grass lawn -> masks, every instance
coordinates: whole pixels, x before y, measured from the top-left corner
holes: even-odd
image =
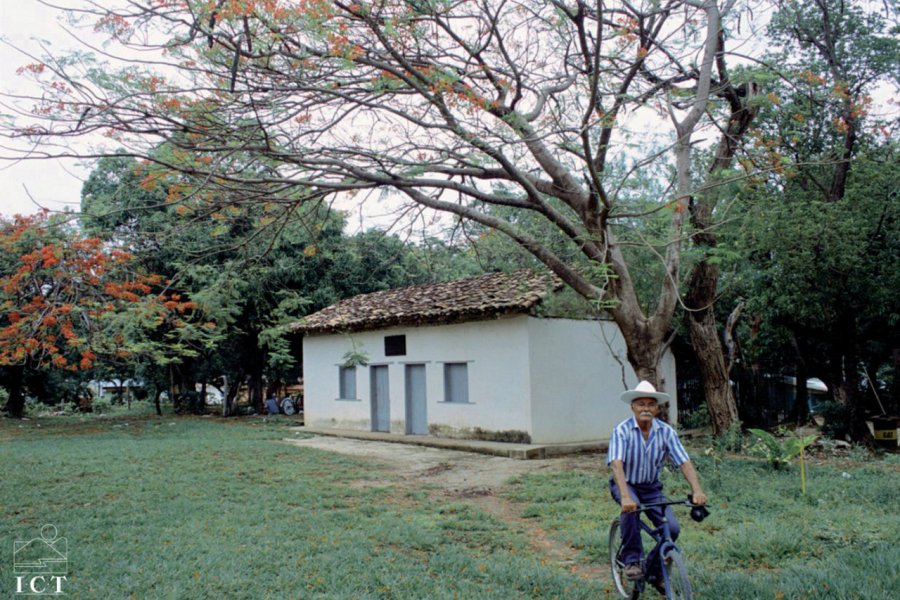
[[[37,537],[43,523],[53,523],[68,542],[69,580],[65,590],[71,598],[524,598],[601,598],[605,582],[585,581],[531,551],[523,534],[463,502],[433,501],[417,490],[398,491],[389,475],[379,473],[377,465],[340,455],[278,443],[288,434],[282,424],[261,419],[153,418],[133,420],[67,419],[1,422],[4,479],[0,496],[2,543],[9,553],[0,563],[0,586],[14,592],[11,553],[13,541]]]
[[[102,419],[73,417],[24,421],[0,420],[0,455],[4,478],[0,491],[0,589],[11,597],[15,589],[12,554],[13,541],[38,537],[42,524],[53,523],[68,542],[68,598],[254,598],[612,598],[607,579],[586,579],[541,553],[523,528],[480,510],[475,502],[452,500],[397,480],[384,465],[278,442],[289,434],[278,420],[152,417]],[[725,458],[717,469],[702,456],[696,459],[713,502],[714,515],[700,526],[683,517],[683,544],[699,599],[889,599],[899,589],[897,536],[900,499],[897,462],[812,464],[806,497],[799,496],[797,471],[772,472],[756,459]],[[579,549],[582,563],[605,562],[606,526],[616,511],[605,490],[604,472],[547,472],[523,477],[509,488],[507,499],[554,540]],[[674,475],[669,489],[680,489]]]
[[[807,495],[800,494],[799,468],[775,471],[758,459],[734,456],[715,461],[705,456],[702,448],[689,448],[710,499],[711,516],[698,525],[683,510],[679,514],[683,532],[678,542],[686,558],[696,599],[714,600],[891,600],[900,597],[900,547],[896,543],[900,530],[900,465],[894,456],[863,462],[820,460],[807,465]],[[528,475],[518,480],[510,499],[527,504],[523,514],[535,519],[561,541],[581,549],[584,555],[599,561],[608,559],[608,541],[594,525],[599,520],[608,524],[616,515],[617,507],[608,503],[607,475],[599,473],[568,473],[551,475]],[[663,482],[671,498],[685,497],[690,490],[679,473],[667,473]]]

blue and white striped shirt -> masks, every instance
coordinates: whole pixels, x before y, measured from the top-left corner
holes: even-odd
[[[626,482],[633,484],[652,483],[658,481],[660,471],[667,458],[676,466],[682,465],[689,457],[679,439],[676,431],[669,425],[657,419],[653,420],[649,438],[645,440],[634,416],[617,425],[613,431],[608,450],[607,465],[614,460],[623,460]]]

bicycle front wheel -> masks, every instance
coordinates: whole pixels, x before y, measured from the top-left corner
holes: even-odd
[[[684,561],[678,550],[671,550],[666,555],[664,560],[665,568],[667,572],[669,585],[668,592],[666,596],[668,600],[693,600],[693,596]]]
[[[636,588],[635,582],[628,579],[624,572],[624,565],[620,559],[621,547],[620,522],[618,517],[611,522],[609,534],[609,556],[612,578],[617,591],[622,598],[631,599],[637,599],[641,593]]]

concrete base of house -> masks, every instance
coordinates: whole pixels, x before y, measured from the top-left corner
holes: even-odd
[[[346,438],[408,444],[470,452],[519,459],[539,459],[590,451],[605,451],[608,447],[608,440],[602,440],[564,444],[524,444],[465,439],[445,438],[422,435],[411,435],[332,428],[298,427],[292,429],[297,432]]]

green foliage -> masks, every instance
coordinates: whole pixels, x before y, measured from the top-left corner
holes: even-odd
[[[765,430],[750,428],[749,432],[758,438],[757,443],[751,448],[751,452],[758,454],[764,457],[772,468],[777,470],[790,464],[793,459],[801,455],[809,445],[813,443],[818,436],[812,435],[801,437],[793,434],[780,438]]]
[[[66,215],[50,215],[45,211],[31,216],[0,220],[0,379],[10,392],[7,410],[16,417],[21,414],[25,392],[51,403],[80,401],[87,376],[80,374],[117,361],[161,361],[190,354],[194,350],[181,344],[187,339],[203,344],[202,332],[193,334],[197,307],[167,288],[163,278],[149,269],[126,250],[96,237],[85,237]],[[53,371],[65,372],[67,377],[54,376]]]
[[[599,318],[603,310],[609,304],[590,301],[581,296],[567,286],[560,291],[547,295],[540,303],[534,313],[538,316],[552,318],[565,318],[578,319]]]
[[[299,373],[297,339],[289,327],[305,315],[348,296],[420,282],[429,278],[407,245],[394,236],[372,231],[350,237],[344,235],[345,217],[315,202],[292,207],[225,201],[213,208],[203,187],[204,181],[125,157],[102,159],[83,188],[84,227],[133,251],[138,260],[166,275],[173,287],[196,303],[204,319],[165,333],[165,345],[174,352],[144,365],[132,364],[133,369],[143,371],[145,377],[165,383],[170,375],[164,371],[171,364],[190,390],[194,380],[210,380],[226,372],[233,383],[247,377],[260,386],[265,375],[270,382],[295,380]],[[169,144],[156,148],[157,157],[167,162],[188,160],[184,153]]]
[[[772,40],[766,62],[777,67],[751,79],[762,86],[756,128],[727,190],[731,195],[727,215],[717,232],[719,241],[737,254],[720,255],[723,277],[717,315],[722,322],[740,301],[746,307],[735,331],[744,364],[766,373],[795,374],[800,364],[807,377],[820,377],[833,393],[843,394],[848,413],[826,425],[842,429],[828,435],[861,434],[860,418],[872,405],[859,384],[862,368],[884,372],[889,366],[893,343],[900,333],[900,301],[894,291],[900,286],[900,207],[896,192],[898,167],[895,123],[883,120],[883,111],[875,110],[872,97],[878,86],[895,81],[900,64],[899,43],[878,5],[854,2],[803,0],[778,4],[768,29]]]
[[[741,422],[737,421],[729,425],[727,429],[718,436],[712,437],[712,443],[716,450],[721,453],[731,452],[738,453],[744,450],[744,436]]]
[[[344,367],[348,367],[363,366],[368,364],[370,358],[368,352],[362,347],[351,337],[349,340],[351,344],[351,349],[344,354],[342,358]]]
[[[828,0],[817,1],[803,0],[780,5],[774,14],[767,33],[776,41],[791,47],[794,52],[791,62],[820,67],[823,73],[836,72],[848,82],[857,81],[866,84],[886,76],[890,78],[896,77],[896,68],[900,55],[900,43],[879,10],[873,11],[863,3]],[[826,64],[826,57],[822,55],[825,47],[832,53],[830,64]],[[827,45],[820,40],[830,40]]]
[[[692,412],[682,414],[679,410],[679,424],[686,429],[692,429],[706,427],[710,426],[710,420],[707,406],[704,403]]]
[[[102,397],[95,398],[91,403],[91,407],[94,412],[100,414],[104,414],[109,412],[113,404],[111,398],[100,396]]]
[[[820,413],[824,420],[821,429],[822,434],[827,437],[833,439],[846,440],[850,435],[851,431],[850,426],[851,420],[850,407],[833,401],[823,403],[821,407]]]
[[[52,404],[48,404],[40,401],[33,398],[29,398],[25,407],[27,415],[31,417],[45,417],[49,415],[64,416],[71,416],[79,413],[79,406],[75,402],[59,401]]]

